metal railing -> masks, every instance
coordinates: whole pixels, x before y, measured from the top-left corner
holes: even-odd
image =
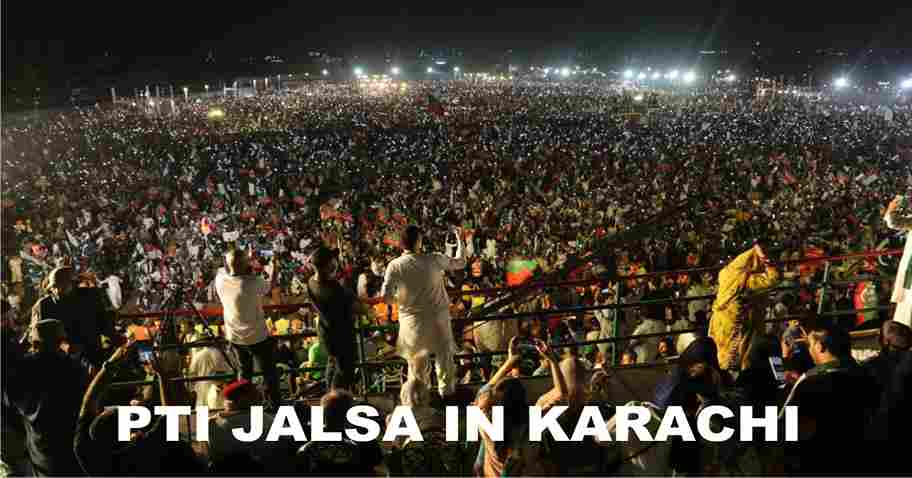
[[[715,294],[641,301],[621,302],[624,284],[627,280],[717,270],[725,266],[718,266],[630,275],[616,277],[610,282],[616,282],[618,286],[615,303],[598,305],[547,309],[543,310],[463,318],[459,319],[466,323],[524,319],[574,315],[602,310],[631,308],[694,301],[708,301],[715,298]],[[780,266],[814,262],[826,262],[823,282],[776,287],[765,290],[766,293],[822,289],[818,299],[818,315],[825,317],[836,317],[868,312],[889,310],[890,306],[824,312],[822,309],[827,289],[850,285],[864,281],[881,281],[880,277],[835,281],[829,280],[831,262],[850,259],[902,255],[902,250],[868,252],[839,256],[809,258],[775,263]],[[701,329],[690,329],[623,336],[618,336],[618,320],[615,313],[612,336],[595,340],[552,344],[553,348],[559,349],[681,335],[688,333],[702,333]],[[367,390],[367,379],[366,370],[384,367],[392,363],[406,363],[400,358],[378,361],[364,360],[364,332],[370,331],[397,330],[398,323],[357,327],[355,331],[362,360],[355,364],[356,369],[362,369],[362,384]],[[524,287],[544,289],[554,287],[575,287],[606,282],[603,278],[551,283],[532,283],[516,287],[503,287],[472,291],[452,290],[452,294],[467,295],[489,295],[516,290]],[[158,351],[181,350],[225,343],[224,339],[214,339],[182,344],[173,344],[156,347]],[[209,376],[189,377],[176,377],[169,380],[176,383],[191,383],[201,381],[216,381],[234,379],[236,374],[218,374]],[[137,314],[125,314],[120,318],[138,318],[168,315],[196,315],[194,310],[179,310]],[[471,359],[508,354],[506,350],[455,354],[454,359]],[[311,304],[285,304],[263,307],[269,311],[293,311]],[[313,330],[299,333],[277,335],[273,336],[280,340],[317,336]],[[112,386],[124,387],[156,384],[156,380],[117,382]],[[800,318],[800,316],[788,316],[764,321],[768,323],[778,323]],[[293,373],[322,372],[324,368],[295,368]],[[612,358],[612,367],[617,363],[616,346]]]

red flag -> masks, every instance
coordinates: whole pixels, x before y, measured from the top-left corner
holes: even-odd
[[[427,106],[428,112],[438,117],[442,117],[446,115],[446,112],[440,100],[430,93],[428,96],[428,104]]]

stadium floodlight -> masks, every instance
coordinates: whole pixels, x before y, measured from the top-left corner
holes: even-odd
[[[849,83],[848,79],[844,77],[838,77],[834,82],[834,86],[839,89],[847,87]]]
[[[551,68],[550,67],[546,67],[544,70],[545,75],[546,75],[550,74],[551,70]]]
[[[646,73],[642,72],[640,72],[637,77],[639,80],[643,80],[646,79]]]
[[[642,94],[639,94],[634,97],[635,102],[636,101],[639,102],[643,100],[644,98]]]
[[[457,66],[456,65],[453,69],[454,73],[458,73],[460,72],[460,68]]]
[[[570,69],[566,67],[565,67],[561,69],[561,76],[566,77],[568,77],[570,74]]]
[[[902,80],[901,87],[903,89],[912,89],[912,78],[910,78],[903,81]]]
[[[400,73],[400,68],[396,66],[395,66],[391,68],[391,73],[394,75],[399,75]]]
[[[360,77],[364,75],[363,69],[359,67],[354,68],[354,72],[355,76]]]
[[[434,73],[434,69],[432,67],[428,67],[426,70],[427,73],[430,74]]]
[[[677,70],[672,70],[668,73],[668,77],[673,80],[678,78],[679,74],[679,71]]]
[[[623,74],[624,76],[624,78],[628,78],[628,79],[633,77],[634,73],[632,70],[628,69],[629,70],[625,70]]]
[[[324,69],[322,71],[322,75],[324,76],[328,76],[329,73],[328,70]]]
[[[736,80],[736,76],[734,74],[730,74],[726,77],[726,81],[730,83],[734,82]]]
[[[686,83],[693,83],[696,79],[696,73],[692,71],[686,72],[683,78]]]
[[[657,71],[652,74],[652,79],[654,80],[658,80],[661,76],[661,74]]]

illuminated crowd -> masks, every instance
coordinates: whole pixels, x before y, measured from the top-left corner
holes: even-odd
[[[47,121],[3,126],[3,358],[17,362],[18,340],[56,264],[72,263],[82,287],[105,287],[105,308],[128,314],[174,308],[177,295],[201,309],[219,303],[211,284],[228,248],[251,250],[254,268],[277,273],[273,304],[297,302],[312,271],[309,255],[320,244],[341,250],[340,280],[362,297],[375,296],[379,271],[400,252],[400,231],[405,224],[420,224],[427,233],[425,249],[444,252],[452,247],[446,234],[454,225],[464,228],[469,265],[446,279],[457,292],[506,285],[508,266],[518,260],[532,274],[549,274],[577,255],[586,259],[571,280],[605,273],[608,266],[630,274],[724,265],[763,238],[778,260],[899,248],[902,238],[883,224],[884,206],[912,182],[912,113],[907,103],[855,104],[801,96],[756,97],[748,91],[710,89],[671,93],[596,82],[461,81],[434,83],[366,81],[341,84],[310,83],[288,92],[178,102],[173,106],[141,98],[56,116]],[[538,399],[541,405],[596,403],[609,407],[612,364],[675,363],[652,403],[693,408],[715,403],[765,405],[799,400],[788,393],[801,375],[836,359],[854,363],[845,338],[848,329],[884,321],[897,259],[884,257],[842,261],[827,271],[827,279],[862,279],[819,296],[810,285],[823,279],[823,265],[782,266],[783,283],[808,287],[774,296],[767,309],[770,318],[871,307],[845,316],[836,327],[802,319],[770,326],[763,333],[785,361],[782,388],[748,372],[732,377],[716,360],[716,344],[706,336],[710,300],[582,314],[561,320],[542,312],[536,319],[471,325],[454,320],[462,352],[510,351],[494,358],[458,359],[460,383],[490,383],[474,399],[484,407],[526,405],[526,391],[509,377],[551,375],[555,388]],[[173,364],[148,362],[129,371],[92,370],[99,379],[90,387],[75,373],[57,386],[74,396],[76,423],[76,469],[90,474],[131,474],[157,462],[154,473],[195,474],[203,456],[213,474],[310,472],[326,475],[309,454],[285,442],[242,447],[225,441],[203,450],[163,442],[156,426],[132,438],[134,446],[113,443],[108,415],[95,402],[145,405],[194,402],[227,408],[215,428],[246,420],[259,398],[256,388],[242,381],[224,389],[213,381],[173,387],[110,388],[111,373],[120,380],[230,372],[216,348],[202,346]],[[490,442],[452,454],[436,437],[418,456],[445,456],[434,473],[494,475],[607,473],[687,474],[824,470],[820,451],[669,443],[647,451],[639,463],[625,457],[626,449],[587,441],[578,452],[553,441],[538,445],[511,435],[508,447]],[[907,398],[891,382],[909,344],[908,328],[886,325],[879,358],[867,366],[879,381],[875,390],[867,376],[832,385],[858,391],[855,408],[871,412],[871,440],[897,436],[885,423],[908,415],[893,408]],[[312,327],[312,312],[271,315],[270,332],[277,336],[285,399],[321,396],[326,353],[312,337],[281,337]],[[621,301],[709,295],[717,290],[715,271],[624,281]],[[402,389],[398,402],[414,409],[422,430],[441,431],[440,405],[427,383],[402,380],[402,369],[364,377],[370,393]],[[374,444],[345,449],[362,457],[346,475],[387,471],[429,475],[400,442],[390,450]],[[516,312],[542,311],[559,306],[614,304],[620,283],[552,292],[512,308]],[[562,357],[544,345],[694,328],[698,332],[619,344],[562,348]],[[395,332],[371,333],[364,359],[392,358]],[[119,323],[112,334],[142,341],[157,332],[155,319]],[[455,292],[450,310],[456,319],[486,304],[486,296]],[[26,359],[18,369],[4,366],[5,382],[21,384],[50,363]],[[327,424],[343,428],[339,413],[355,402],[345,391],[331,391],[321,398],[337,414]],[[52,354],[61,337],[46,323],[32,352]],[[203,325],[182,320],[177,340],[190,343],[201,338]],[[4,387],[4,415],[26,401],[12,385]],[[587,254],[612,237],[626,237],[616,254]],[[536,354],[521,353],[511,337],[539,340]],[[382,306],[366,320],[387,324],[396,311]],[[646,224],[646,231],[628,239],[623,232]],[[3,429],[13,437],[35,431]],[[856,419],[845,430],[864,430]]]

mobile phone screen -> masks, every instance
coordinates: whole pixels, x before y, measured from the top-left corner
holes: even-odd
[[[784,368],[782,358],[780,357],[769,357],[769,361],[774,375],[777,381],[781,382],[785,382]]]
[[[152,361],[153,357],[153,351],[151,350],[139,350],[138,353],[140,362],[145,363],[149,363]]]

